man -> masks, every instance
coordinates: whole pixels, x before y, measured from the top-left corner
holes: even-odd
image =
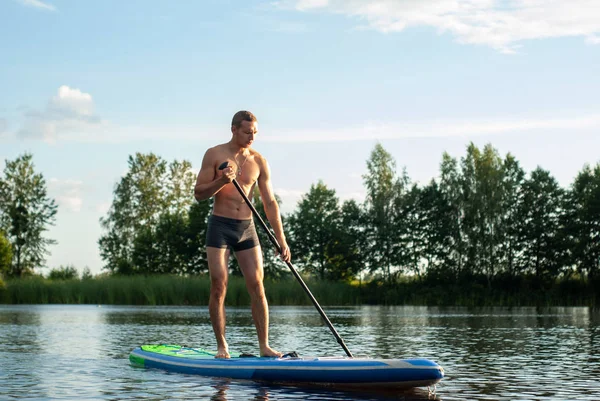
[[[282,354],[269,346],[268,335],[269,318],[268,313],[268,306],[263,287],[263,264],[261,248],[253,221],[251,210],[232,183],[235,178],[249,198],[257,183],[267,218],[282,249],[281,258],[285,261],[291,260],[291,254],[284,234],[278,205],[274,195],[270,178],[270,169],[266,159],[255,150],[251,146],[257,134],[257,118],[249,111],[239,111],[233,117],[231,127],[232,136],[230,141],[208,149],[204,156],[195,187],[195,197],[199,202],[214,196],[213,210],[208,222],[206,244],[208,263],[211,281],[209,312],[217,343],[217,358],[229,358],[228,345],[225,338],[225,311],[224,304],[228,279],[228,261],[231,248],[235,254],[246,284],[251,300],[252,315],[257,331],[261,356],[281,356]],[[229,162],[228,167],[223,170],[217,168],[225,161]]]

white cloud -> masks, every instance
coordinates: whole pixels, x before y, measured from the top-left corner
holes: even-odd
[[[30,7],[52,11],[54,11],[57,9],[52,5],[48,4],[38,0],[18,0],[20,4]]]
[[[287,6],[300,11],[329,12],[353,17],[365,22],[367,28],[374,29],[385,33],[402,31],[410,27],[425,26],[437,29],[439,33],[451,33],[461,43],[486,45],[505,53],[514,53],[523,41],[527,40],[560,37],[584,37],[588,43],[598,44],[600,40],[596,35],[600,33],[600,2],[595,0],[416,0],[288,0],[277,2],[277,6]]]
[[[48,106],[48,109],[58,113],[63,113],[66,115],[76,115],[89,116],[93,114],[93,109],[94,107],[92,98],[90,94],[81,92],[79,89],[74,89],[64,85],[58,88],[58,94],[50,99]]]
[[[594,45],[599,44],[600,44],[600,36],[596,35],[594,36],[590,36],[586,38],[586,43]]]
[[[571,131],[600,128],[600,114],[572,114],[568,116],[537,116],[512,118],[474,119],[467,117],[460,120],[425,120],[408,122],[382,121],[366,122],[362,125],[346,126],[334,129],[322,129],[318,127],[309,127],[303,130],[289,131],[286,127],[264,126],[259,137],[259,142],[284,143],[302,143],[364,141],[388,139],[435,137],[468,137],[519,132],[524,133],[540,130],[562,129]],[[120,126],[99,118],[94,112],[94,104],[92,95],[63,85],[58,91],[57,95],[52,97],[43,111],[25,110],[25,121],[16,134],[22,138],[42,139],[49,142],[61,141],[103,143],[120,143],[159,140],[179,140],[188,141],[213,140],[220,136],[224,142],[229,139],[229,134],[223,130],[222,126],[212,125],[184,125]],[[0,135],[5,130],[8,135],[13,135],[7,129],[7,122],[0,118]]]
[[[92,95],[75,88],[64,85],[59,87],[56,94],[50,98],[42,111],[21,106],[19,111],[23,112],[24,119],[18,130],[9,134],[25,139],[43,140],[52,143],[60,141],[103,143],[122,143],[126,142],[168,139],[182,139],[186,140],[213,139],[214,133],[223,131],[222,126],[215,127],[182,125],[178,126],[167,125],[163,126],[119,126],[99,117],[95,112],[95,107]],[[2,122],[0,118],[0,128],[2,128]]]
[[[56,178],[51,178],[49,181],[49,195],[55,199],[60,208],[64,208],[69,211],[74,212],[80,212],[83,201],[81,193],[83,184],[82,181],[76,180],[60,180]]]
[[[512,119],[445,121],[432,122],[428,121],[417,121],[412,123],[378,122],[365,124],[361,126],[339,128],[331,130],[315,128],[299,131],[293,131],[277,130],[277,135],[264,134],[260,139],[261,141],[291,143],[324,142],[342,142],[368,140],[435,137],[468,137],[508,133],[555,129],[576,130],[595,128],[600,128],[600,114],[560,118],[548,118],[542,117],[526,119]]]
[[[65,135],[74,133],[77,135],[84,135],[90,132],[98,132],[106,123],[101,120],[98,116],[94,115],[94,105],[91,95],[69,87],[63,84],[58,90],[57,95],[52,97],[48,102],[44,111],[31,110],[25,111],[25,120],[23,126],[17,133],[19,137],[26,138],[43,139],[49,142],[53,142]]]
[[[329,4],[329,0],[298,0],[296,6],[299,10],[305,10],[310,9],[321,8],[325,7]]]

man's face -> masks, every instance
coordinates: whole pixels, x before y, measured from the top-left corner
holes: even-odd
[[[252,122],[243,120],[239,128],[234,126],[232,127],[232,131],[236,140],[237,144],[243,147],[250,147],[258,131],[257,126],[257,122],[255,121]]]

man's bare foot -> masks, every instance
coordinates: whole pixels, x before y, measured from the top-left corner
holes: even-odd
[[[230,355],[228,351],[228,347],[226,346],[222,347],[218,347],[217,353],[215,356],[215,358],[230,358]]]
[[[284,354],[275,350],[274,350],[268,346],[265,346],[267,347],[262,348],[260,353],[261,357],[280,357]]]

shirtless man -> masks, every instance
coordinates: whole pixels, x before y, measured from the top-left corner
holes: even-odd
[[[211,281],[209,312],[218,347],[216,358],[229,358],[228,345],[225,338],[225,312],[224,303],[228,280],[228,259],[233,249],[245,281],[251,300],[252,315],[257,331],[261,356],[279,356],[283,354],[269,347],[268,334],[269,321],[268,308],[263,285],[263,264],[261,248],[253,221],[252,212],[232,183],[235,178],[250,199],[257,182],[267,218],[282,249],[281,260],[288,261],[292,258],[283,230],[278,204],[275,199],[270,178],[270,169],[266,159],[251,147],[257,133],[257,121],[255,116],[247,111],[239,111],[233,116],[231,130],[232,136],[229,142],[210,148],[205,153],[195,186],[195,197],[199,202],[214,196],[213,214],[209,217],[206,242],[208,263]],[[217,168],[225,161],[230,163],[223,171]]]

